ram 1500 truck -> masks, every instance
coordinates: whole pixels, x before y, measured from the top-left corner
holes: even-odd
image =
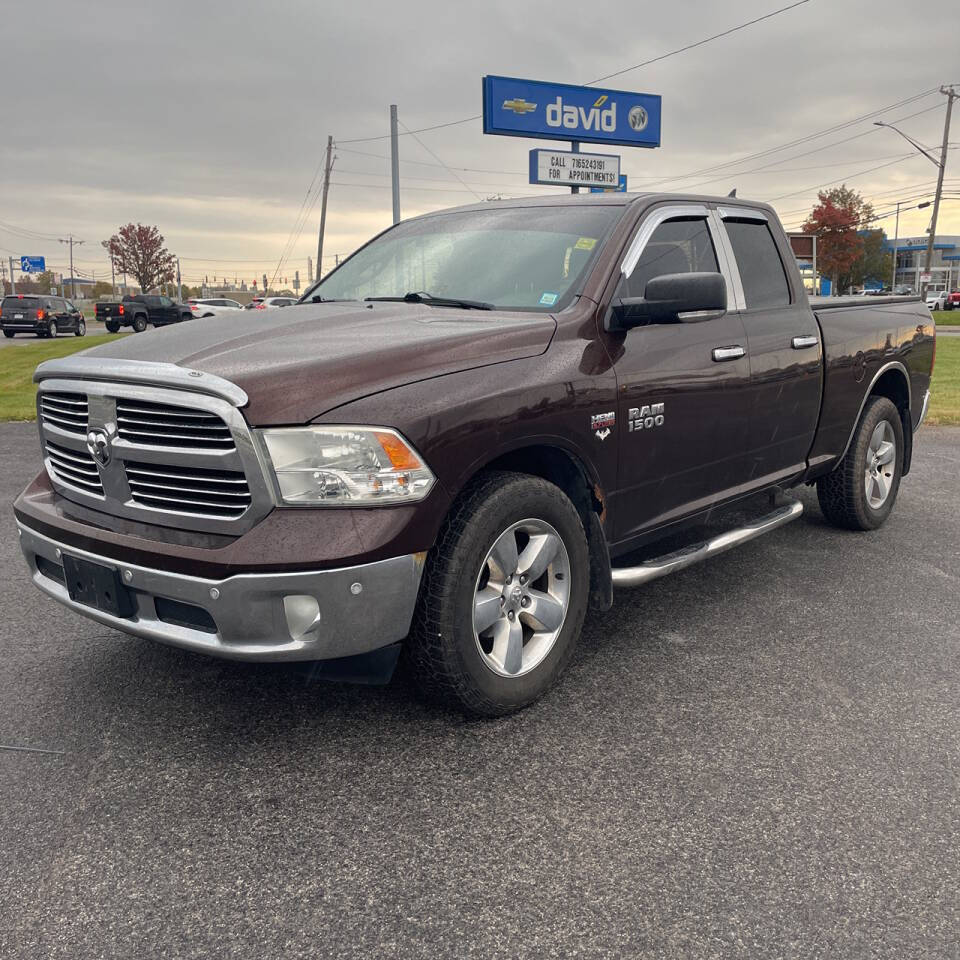
[[[133,327],[134,332],[144,332],[149,324],[161,326],[192,319],[193,314],[189,305],[177,302],[166,296],[154,295],[127,295],[120,301],[100,301],[95,304],[95,319],[104,323],[108,332],[115,333],[123,326]]]
[[[74,611],[127,633],[214,655],[250,660],[376,661],[386,674],[401,654],[424,690],[475,715],[499,715],[530,704],[550,686],[569,660],[589,608],[609,608],[615,588],[642,585],[796,519],[803,505],[783,491],[814,483],[827,521],[852,530],[877,529],[891,512],[927,408],[935,345],[934,323],[922,302],[908,298],[807,299],[783,230],[770,206],[727,198],[611,194],[485,203],[405,220],[371,240],[287,310],[230,317],[113,343],[38,367],[38,422],[44,469],[15,502],[21,542],[35,585]],[[727,507],[741,516],[729,529],[716,529]]]

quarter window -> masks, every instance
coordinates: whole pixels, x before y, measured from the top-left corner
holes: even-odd
[[[784,267],[769,227],[765,221],[727,219],[725,225],[734,253],[744,292],[747,309],[761,309],[788,305],[790,301],[790,292]]]
[[[646,245],[636,266],[624,285],[621,297],[644,297],[648,281],[660,275],[693,272],[719,272],[719,267],[706,219],[700,217],[667,220],[656,228]]]

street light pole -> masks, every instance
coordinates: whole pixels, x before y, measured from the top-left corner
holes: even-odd
[[[924,274],[930,276],[932,257],[935,240],[937,222],[947,158],[951,117],[953,100],[960,96],[952,87],[942,86],[939,91],[947,97],[947,105],[940,159],[936,160],[928,151],[906,134],[893,125],[880,121],[874,121],[874,125],[888,128],[895,131],[938,168],[938,177],[926,250]],[[928,281],[922,281],[920,295],[925,297]]]
[[[895,236],[893,247],[893,260],[892,275],[891,292],[894,292],[896,287],[898,234],[899,226],[899,216],[901,201],[897,201],[896,207]]]

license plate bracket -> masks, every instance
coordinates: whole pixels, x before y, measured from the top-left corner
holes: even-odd
[[[66,584],[69,596],[73,601],[90,606],[117,617],[128,618],[132,616],[134,608],[132,595],[122,582],[118,569],[100,564],[84,559],[63,554],[62,559]]]

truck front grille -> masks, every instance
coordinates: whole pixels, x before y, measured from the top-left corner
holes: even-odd
[[[181,513],[223,518],[235,518],[243,514],[252,502],[250,491],[244,474],[240,472],[162,465],[127,461],[125,465],[132,501],[151,508],[175,511]]]
[[[88,428],[88,402],[86,394],[76,393],[42,393],[40,399],[40,414],[43,421],[63,430],[85,436]]]
[[[170,364],[70,359],[59,361],[48,392],[43,377],[38,390],[37,411],[47,472],[59,495],[107,515],[158,526],[234,535],[245,533],[273,509],[273,497],[250,430],[240,411],[246,395],[227,381]],[[106,379],[114,363],[118,380]]]
[[[46,454],[54,477],[62,483],[98,496],[103,496],[103,488],[97,464],[87,452],[72,449],[68,449],[47,439],[46,444]]]
[[[141,445],[229,450],[234,449],[234,442],[229,427],[220,417],[213,413],[203,410],[136,399],[118,398],[116,406],[118,435],[123,440]]]

